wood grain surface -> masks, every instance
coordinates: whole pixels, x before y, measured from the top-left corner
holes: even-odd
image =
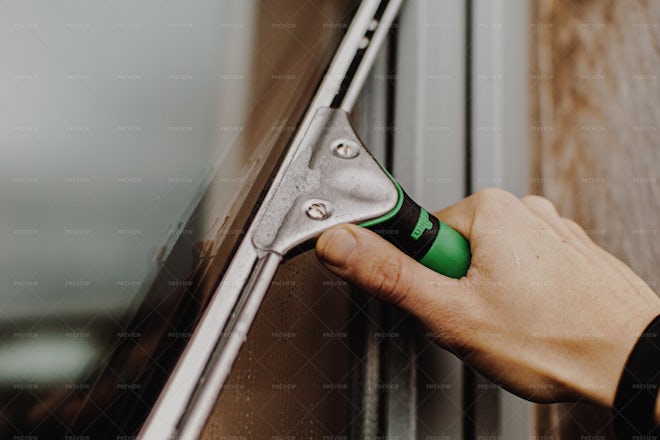
[[[660,138],[659,134],[660,60],[660,2],[652,0],[541,0],[535,2],[529,26],[530,40],[530,67],[529,84],[532,103],[529,132],[532,157],[530,184],[532,192],[546,196],[556,204],[560,214],[574,219],[584,227],[595,242],[628,264],[657,292],[658,280],[660,217]],[[615,439],[610,427],[610,411],[579,402],[572,404],[540,405],[536,407],[536,435],[554,439]]]

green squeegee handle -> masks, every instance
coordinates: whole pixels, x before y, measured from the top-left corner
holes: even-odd
[[[471,255],[469,241],[458,232],[438,219],[416,203],[403,191],[398,183],[392,178],[398,190],[398,202],[394,209],[384,216],[359,224],[377,233],[408,255],[427,267],[443,275],[454,278],[461,278],[466,274],[470,265]]]

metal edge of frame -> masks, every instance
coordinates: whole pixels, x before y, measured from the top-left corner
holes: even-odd
[[[264,213],[260,208],[240,244],[224,276],[182,355],[139,434],[140,439],[197,438],[200,433],[245,338],[270,281],[280,262],[280,257],[270,253],[265,260],[251,243],[255,225]],[[299,126],[295,136],[269,189],[264,202],[272,197],[282,170],[290,164],[298,149],[301,140],[318,108],[329,107],[340,88],[367,29],[372,25],[374,15],[380,4],[388,0],[363,0],[344,37],[317,92]],[[350,111],[380,44],[384,39],[391,22],[397,14],[402,0],[390,0],[386,10],[364,56],[364,61],[356,73],[348,91],[341,107],[345,110]],[[213,356],[217,341],[226,333],[225,327],[245,287],[257,266],[261,267],[263,275],[249,293],[258,292],[243,302],[245,314],[240,317],[224,348],[223,356],[231,361],[217,364],[208,377],[203,376]],[[193,403],[191,399],[199,386],[204,387]],[[184,424],[180,423],[184,414],[189,414]]]

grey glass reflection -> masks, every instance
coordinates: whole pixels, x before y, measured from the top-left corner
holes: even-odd
[[[246,196],[266,171],[261,157],[283,148],[339,39],[342,26],[332,26],[330,20],[348,20],[346,2],[317,1],[305,12],[318,15],[314,31],[297,28],[292,20],[269,21],[274,3],[254,1],[142,1],[88,2],[7,1],[0,16],[0,174],[6,183],[0,186],[0,416],[0,437],[10,433],[28,434],[53,427],[69,433],[75,421],[104,412],[100,425],[117,422],[117,414],[140,413],[117,403],[117,393],[136,395],[146,409],[157,394],[139,367],[152,362],[162,384],[202,309],[229,252],[222,243],[241,233],[236,227],[257,200]],[[172,316],[190,313],[178,326]],[[117,432],[130,433],[132,428],[116,428]]]
[[[252,28],[250,2],[203,2],[191,7],[183,2],[99,2],[12,2],[0,17],[4,34],[0,39],[3,72],[0,90],[3,104],[1,142],[3,153],[0,169],[8,184],[0,186],[3,208],[2,277],[9,282],[3,290],[2,319],[37,316],[45,312],[53,314],[90,313],[99,309],[111,314],[121,312],[134,295],[175,224],[185,219],[191,204],[205,187],[216,158],[231,145],[231,127],[243,128],[247,104],[245,99]],[[232,44],[218,44],[231,38]]]

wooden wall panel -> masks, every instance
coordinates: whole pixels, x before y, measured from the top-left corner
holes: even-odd
[[[529,83],[532,102],[529,128],[532,160],[531,167],[531,191],[548,197],[555,203],[561,215],[573,218],[582,225],[596,242],[631,266],[654,290],[658,290],[658,265],[660,261],[660,189],[659,180],[660,161],[659,108],[660,85],[660,2],[653,0],[540,0],[535,2],[529,26],[530,40],[530,68]],[[583,404],[560,404],[536,407],[536,433],[563,439],[584,438],[615,438],[609,429],[610,411]]]

